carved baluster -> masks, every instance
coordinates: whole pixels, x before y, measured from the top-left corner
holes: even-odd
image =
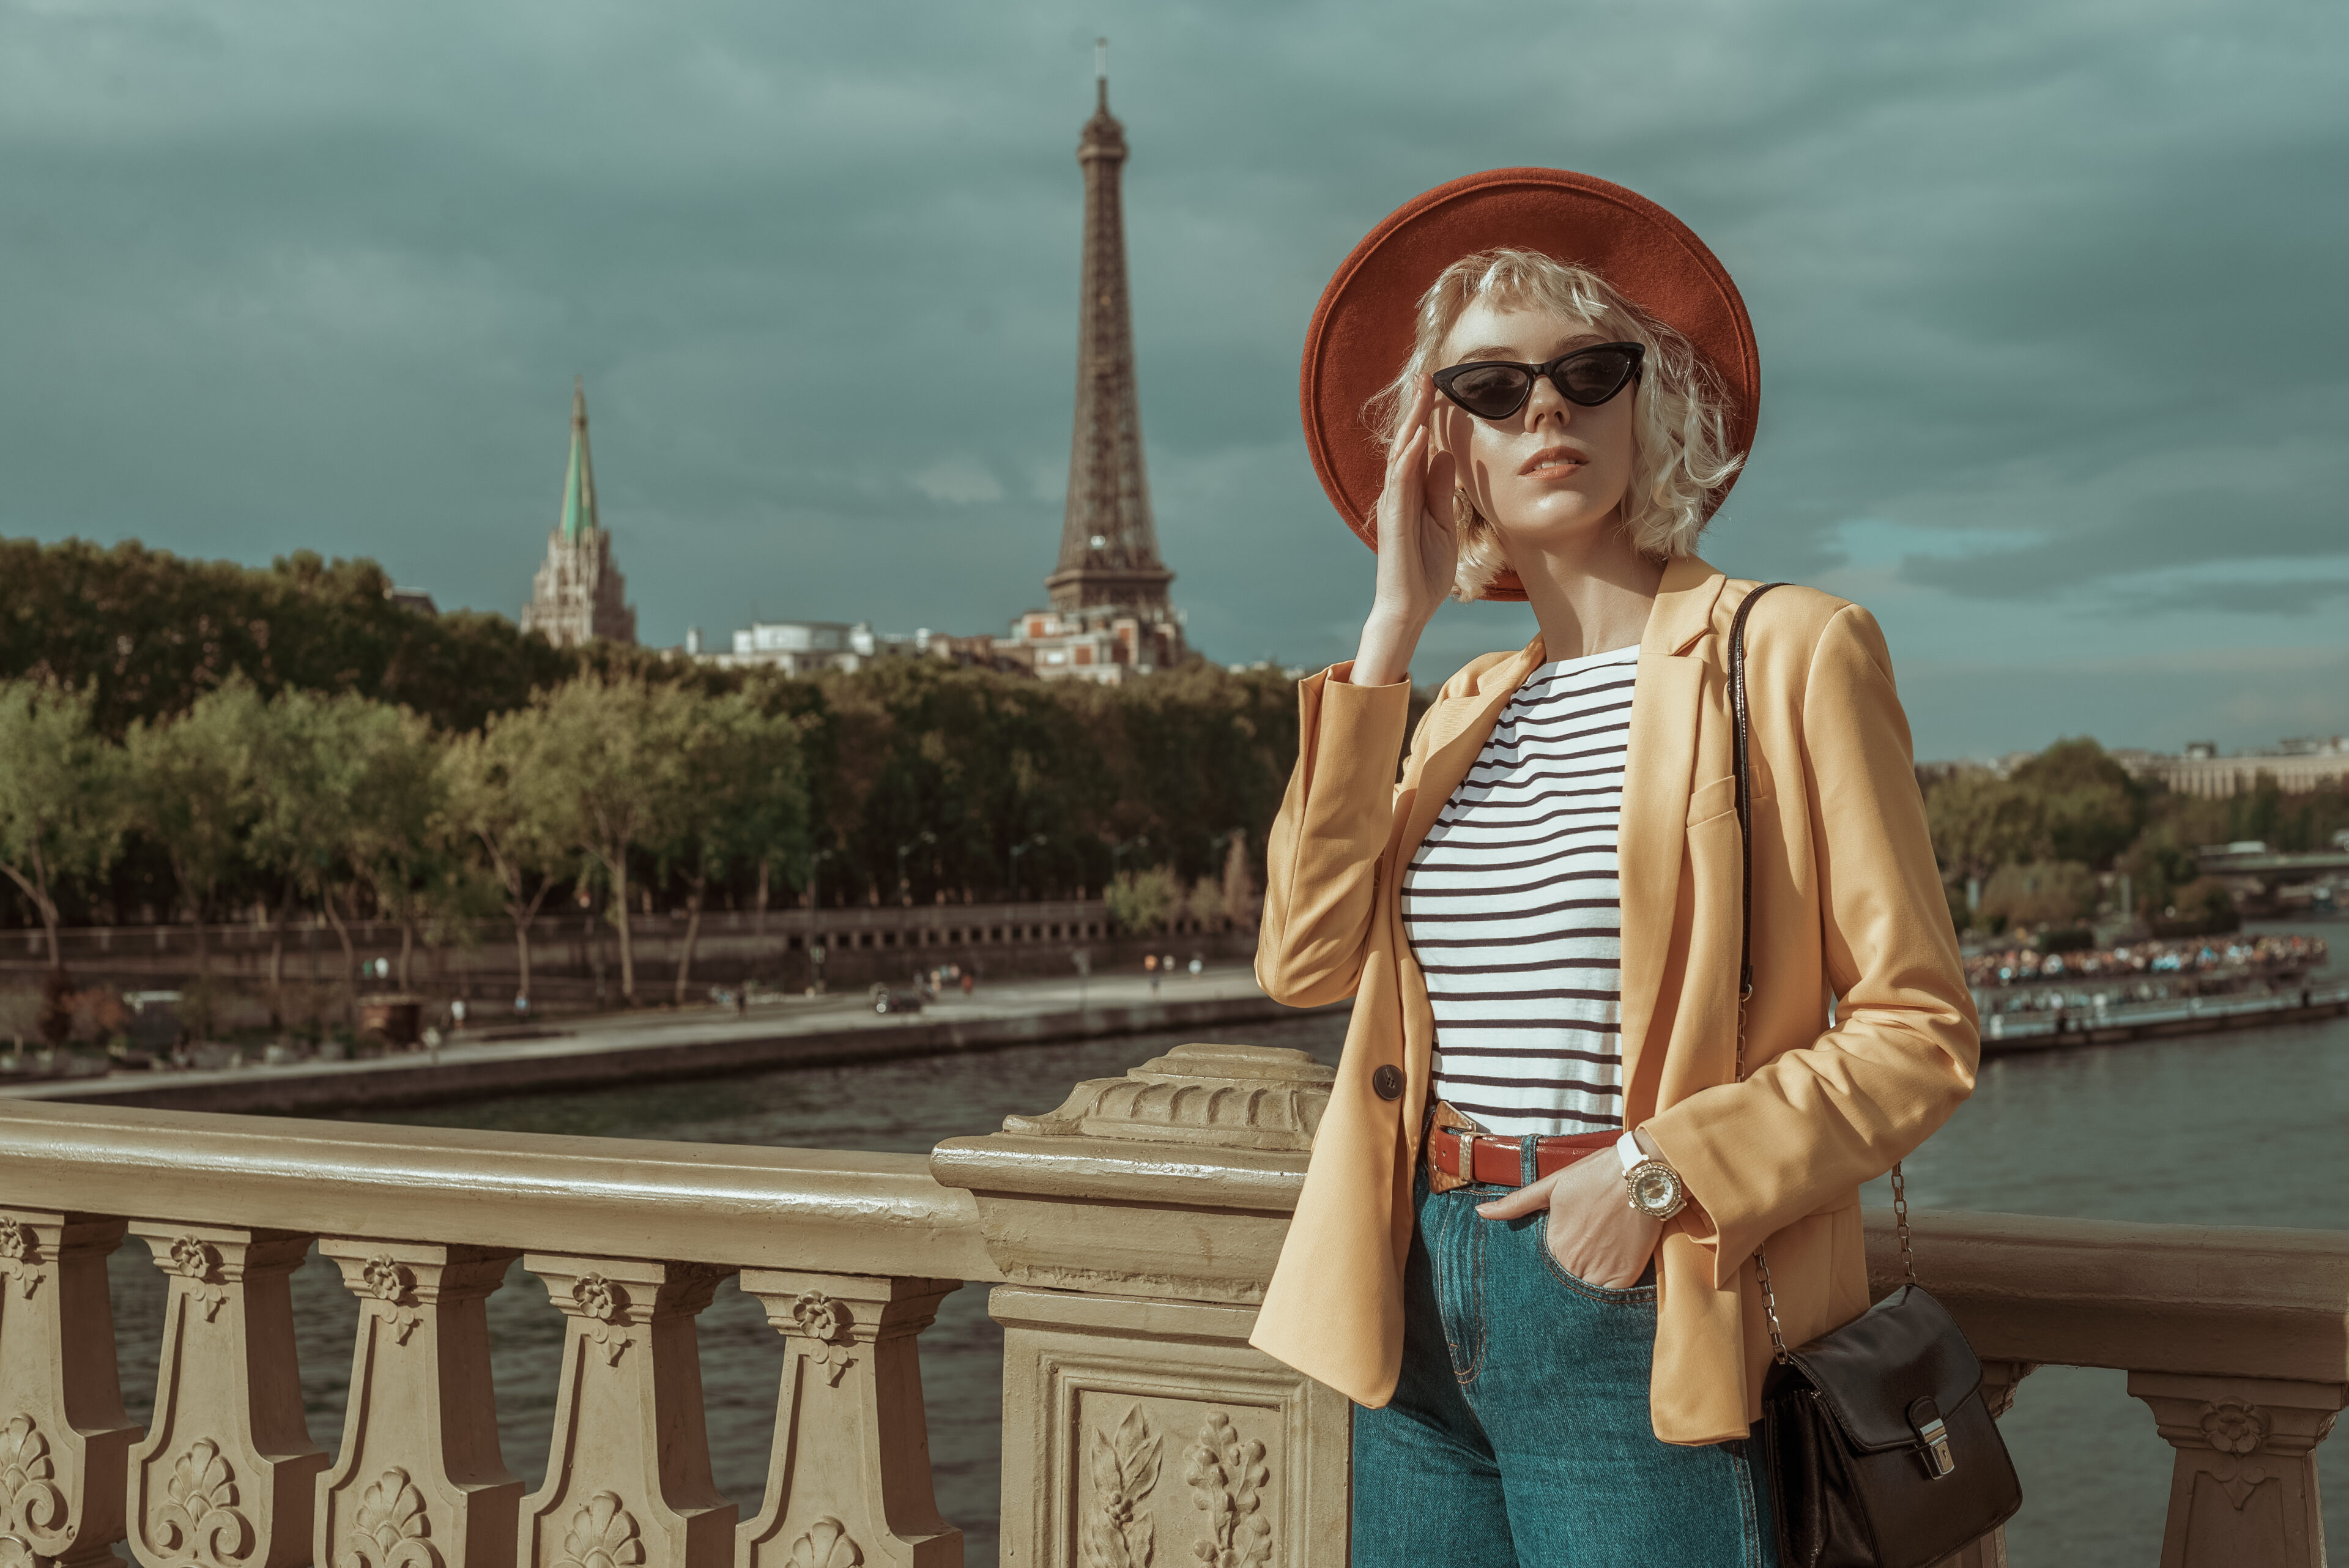
[[[485,1306],[517,1252],[486,1248],[330,1239],[320,1243],[361,1303],[340,1457],[319,1482],[316,1562],[326,1568],[512,1568],[522,1483],[506,1471],[499,1449]]]
[[[147,1568],[293,1568],[311,1559],[315,1483],[328,1457],[309,1439],[302,1405],[288,1278],[306,1252],[311,1237],[295,1232],[133,1220],[129,1230],[150,1244],[157,1265],[171,1276],[154,1407],[147,1435],[129,1454],[129,1536],[133,1552]]]
[[[124,1220],[77,1213],[0,1209],[0,1568],[45,1568],[110,1562],[112,1543],[122,1538],[122,1501],[127,1452],[140,1430],[126,1418],[120,1397],[106,1262],[126,1233]]]
[[[762,1512],[739,1531],[736,1568],[959,1568],[963,1538],[936,1511],[916,1336],[934,1320],[938,1302],[961,1282],[834,1275],[798,1271],[750,1270],[743,1273],[742,1288],[763,1303],[770,1322],[789,1338],[778,1399],[776,1431]]]
[[[2020,1380],[2038,1367],[2037,1363],[2006,1360],[1983,1361],[1982,1390],[1988,1411],[1994,1417],[2002,1417],[2012,1408]],[[2008,1568],[2003,1526],[1937,1564],[1935,1568]],[[2024,1495],[2029,1496],[2027,1477]]]
[[[704,1265],[529,1254],[523,1265],[542,1279],[567,1323],[552,1443],[543,1486],[523,1501],[519,1540],[523,1568],[727,1568],[739,1511],[718,1493],[710,1476],[695,1320],[730,1270]]]
[[[2334,1384],[2130,1372],[2127,1390],[2152,1408],[2160,1433],[2177,1450],[2160,1563],[2162,1568],[2320,1568],[2323,1561],[2322,1512],[2313,1449],[2330,1431],[2337,1413],[2349,1400],[2349,1386]]]

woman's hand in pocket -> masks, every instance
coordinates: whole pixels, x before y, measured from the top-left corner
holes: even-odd
[[[1476,1207],[1478,1214],[1491,1220],[1510,1220],[1547,1209],[1547,1243],[1558,1266],[1576,1279],[1600,1289],[1626,1289],[1637,1284],[1655,1250],[1661,1223],[1630,1208],[1620,1166],[1611,1150],[1602,1149],[1526,1187]]]

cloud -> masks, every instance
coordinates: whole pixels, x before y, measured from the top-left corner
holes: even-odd
[[[909,475],[910,482],[917,490],[936,502],[959,505],[1003,501],[1005,489],[991,471],[975,458],[955,457],[934,463]]]
[[[1124,184],[1142,405],[1162,543],[1196,642],[1214,657],[1316,663],[1349,653],[1368,601],[1370,561],[1321,498],[1297,435],[1294,376],[1303,326],[1331,268],[1397,202],[1464,170],[1537,161],[1584,168],[1654,195],[1700,232],[1737,277],[1757,322],[1766,392],[1760,447],[1705,549],[1738,570],[1864,585],[1896,643],[1925,660],[1983,634],[2064,660],[2089,634],[2145,652],[2331,634],[2348,475],[2349,318],[2336,297],[2349,207],[2332,198],[2349,132],[2338,77],[2349,12],[2280,0],[1987,0],[1978,6],[1889,8],[1847,0],[1478,3],[1007,0],[987,7],[713,0],[683,12],[524,1],[487,8],[439,0],[359,11],[264,0],[114,0],[0,7],[0,130],[11,151],[1,215],[0,533],[122,537],[253,561],[295,546],[373,554],[446,603],[518,608],[557,503],[570,378],[587,377],[603,496],[649,640],[764,611],[984,630],[1037,599],[1058,545],[1075,358],[1080,122],[1091,110],[1091,36],[1112,36],[1112,102],[1134,148]],[[1438,619],[1419,670],[1530,635],[1524,610],[1470,606]],[[1918,720],[1971,733],[2013,711],[1957,681]]]

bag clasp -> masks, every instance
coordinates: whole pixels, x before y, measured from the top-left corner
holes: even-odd
[[[1928,1396],[1911,1402],[1907,1412],[1909,1422],[1919,1439],[1919,1451],[1930,1479],[1941,1480],[1954,1472],[1955,1465],[1946,1427],[1936,1402]]]

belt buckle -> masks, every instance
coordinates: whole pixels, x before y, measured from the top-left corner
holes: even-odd
[[[1464,1183],[1474,1183],[1476,1179],[1474,1170],[1474,1148],[1477,1134],[1463,1130],[1455,1134],[1458,1148],[1456,1175]]]

